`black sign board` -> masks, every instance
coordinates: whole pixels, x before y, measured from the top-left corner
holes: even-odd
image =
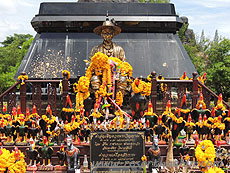
[[[143,166],[140,158],[144,155],[145,148],[144,139],[144,132],[137,132],[91,132],[90,149],[90,160],[91,172],[94,173],[105,172],[103,173],[112,172],[125,172],[129,171],[136,172],[143,172]]]

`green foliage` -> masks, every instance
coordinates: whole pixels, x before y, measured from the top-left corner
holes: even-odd
[[[230,81],[230,40],[225,38],[223,39],[218,36],[218,31],[216,31],[213,41],[209,39],[205,38],[203,30],[199,40],[197,36],[194,38],[187,38],[186,32],[188,31],[188,24],[184,24],[178,33],[179,36],[184,45],[185,48],[193,63],[199,74],[203,75],[207,71],[207,80],[205,84],[213,91],[218,95],[218,94],[222,93],[225,100],[230,97],[230,89],[229,91]]]
[[[185,44],[186,39],[185,32],[186,32],[188,28],[188,24],[185,24],[185,22],[177,33],[179,37],[183,44],[184,42]]]
[[[0,49],[0,94],[15,83],[15,81],[13,78],[20,64],[22,59],[25,55],[29,47],[33,40],[33,39],[32,35],[28,34],[25,35],[21,34],[14,34],[14,36],[10,36],[5,39],[1,44],[3,45]]]
[[[226,101],[230,96],[230,89],[229,91],[230,82],[230,40],[225,38],[223,39],[219,39],[219,41],[214,40],[210,46],[209,50],[207,50],[208,59],[207,66],[207,83],[206,83],[211,89],[217,93],[222,93]]]

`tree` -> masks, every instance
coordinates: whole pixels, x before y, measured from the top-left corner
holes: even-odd
[[[179,29],[178,34],[184,46],[194,65],[199,74],[204,74],[202,73],[207,72],[207,80],[205,84],[213,91],[218,94],[222,93],[225,100],[230,97],[230,90],[228,89],[230,85],[230,39],[228,39],[219,37],[217,29],[213,40],[206,38],[203,30],[200,37],[200,40],[198,36],[192,37],[187,37],[188,25],[187,23],[184,23],[180,30]]]
[[[206,84],[215,92],[219,94],[220,93],[222,93],[225,100],[230,97],[230,89],[229,91],[230,82],[230,40],[225,38],[224,39],[220,39],[220,40],[211,44],[209,50],[207,50],[208,57],[207,72],[207,80]]]
[[[213,41],[214,43],[218,43],[219,39],[218,30],[216,30],[215,33]]]
[[[33,39],[32,35],[26,34],[27,35],[19,34],[14,34],[14,36],[8,36],[1,44],[4,46],[0,47],[0,93],[1,93],[15,83],[14,76],[19,66],[29,47],[33,40]]]

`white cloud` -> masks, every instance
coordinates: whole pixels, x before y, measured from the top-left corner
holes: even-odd
[[[225,7],[230,7],[230,1],[228,0],[195,0],[191,1],[197,4],[200,5],[201,5],[208,8],[212,8]]]
[[[0,8],[0,15],[6,14],[4,15],[11,14],[16,14],[17,10],[16,5],[14,2],[14,0],[0,0],[0,5],[1,3]]]
[[[193,6],[196,5],[201,6],[207,8],[217,8],[222,7],[227,8],[225,7],[230,7],[230,1],[228,0],[191,0],[193,1],[185,0],[171,0],[171,2],[177,4],[175,5],[183,4],[187,4],[187,5],[189,4]],[[190,6],[187,7],[190,8]]]

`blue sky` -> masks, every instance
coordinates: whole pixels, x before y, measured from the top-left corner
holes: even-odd
[[[216,29],[222,37],[230,38],[230,0],[171,0],[171,3],[174,3],[176,11],[179,16],[187,16],[189,20],[190,25],[189,26],[190,29],[193,29],[195,34],[200,35],[201,31],[204,30],[206,36],[212,39],[214,36]],[[65,0],[4,0],[0,0],[0,42],[4,40],[7,36],[12,35],[15,33],[21,34],[25,34],[29,33],[35,35],[36,33],[33,29],[30,23],[31,19],[38,13],[39,7],[40,2],[62,2]],[[68,0],[68,2],[76,2],[76,0]]]

